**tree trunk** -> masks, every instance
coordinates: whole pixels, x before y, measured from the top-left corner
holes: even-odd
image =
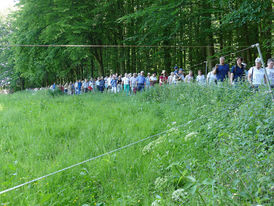
[[[91,68],[91,77],[94,78],[94,60],[92,57],[90,61],[91,66],[90,70]]]
[[[171,73],[171,49],[167,47],[168,48],[163,48],[164,50],[164,63],[165,69],[169,75],[170,71]],[[169,28],[165,28],[163,34],[165,38],[167,38],[169,35]],[[166,39],[167,40],[162,41],[164,42],[162,43],[165,45],[170,45],[170,41]]]

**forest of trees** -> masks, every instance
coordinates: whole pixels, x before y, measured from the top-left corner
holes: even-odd
[[[0,21],[0,54],[1,68],[0,73],[10,74],[13,79],[13,85],[21,88],[46,86],[55,82],[69,81],[109,74],[113,72],[118,73],[141,71],[150,72],[158,72],[164,69],[170,72],[176,64],[187,71],[191,66],[208,60],[210,69],[217,61],[212,59],[242,49],[256,43],[260,43],[264,58],[270,58],[273,50],[272,41],[272,0],[266,0],[133,0],[20,0],[17,11],[11,14],[8,19]],[[250,66],[258,55],[255,48],[228,57],[227,61],[231,64],[237,55],[241,55]],[[3,45],[120,45],[111,47],[101,46],[80,48],[74,47],[9,47]],[[202,65],[192,70],[205,69]]]

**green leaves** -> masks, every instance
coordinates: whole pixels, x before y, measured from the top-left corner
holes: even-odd
[[[78,1],[62,0],[47,1],[41,0],[23,0],[19,2],[20,8],[13,15],[12,29],[8,28],[9,34],[4,43],[17,44],[36,44],[43,45],[47,44],[64,45],[143,45],[160,46],[156,48],[57,48],[15,48],[7,52],[8,59],[12,59],[14,64],[10,70],[16,71],[26,77],[26,87],[43,86],[48,85],[56,81],[60,82],[107,74],[113,71],[119,73],[144,71],[149,72],[159,72],[165,68],[169,74],[175,64],[187,70],[191,69],[195,71],[203,67],[192,67],[208,58],[210,67],[218,63],[210,59],[224,54],[228,54],[238,49],[237,46],[250,45],[260,41],[263,48],[263,53],[271,57],[271,23],[272,5],[270,0],[265,1],[245,0],[236,1],[226,0],[219,1],[209,0],[200,1],[196,0],[171,0],[167,1],[149,0],[145,1],[137,0],[124,1],[112,0],[91,1],[87,0]],[[251,50],[241,54],[248,63],[253,61],[253,57],[257,56],[256,52]],[[8,33],[5,28],[0,31],[1,36]],[[162,46],[178,46],[177,48],[167,48]],[[199,46],[194,48],[180,47],[180,46]],[[234,62],[234,55],[227,57]]]

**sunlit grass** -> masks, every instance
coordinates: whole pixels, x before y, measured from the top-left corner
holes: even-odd
[[[0,196],[0,204],[21,205],[74,205],[149,205],[158,199],[161,205],[174,205],[183,204],[173,199],[172,195],[175,190],[183,188],[187,195],[183,198],[184,204],[194,205],[201,204],[205,201],[207,205],[217,204],[228,205],[233,202],[237,204],[245,204],[269,202],[267,195],[269,171],[274,156],[269,156],[272,147],[270,138],[273,133],[273,112],[271,100],[262,93],[248,93],[242,89],[236,90],[184,85],[174,87],[156,88],[144,93],[129,97],[124,95],[100,94],[92,94],[77,96],[52,96],[44,91],[36,93],[23,92],[0,97],[0,131],[0,191],[5,189],[123,146],[168,129],[174,128],[168,133],[113,154],[101,158]],[[253,186],[246,189],[241,180]],[[261,174],[265,174],[266,179],[258,179]],[[186,124],[178,129],[173,127]],[[237,170],[240,176],[233,174]]]

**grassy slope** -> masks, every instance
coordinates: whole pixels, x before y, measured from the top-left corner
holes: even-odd
[[[19,93],[8,96],[0,96],[0,190],[13,186],[130,143],[140,139],[187,122],[190,124],[173,130],[167,134],[114,154],[107,156],[1,196],[0,203],[7,203],[11,205],[117,205],[149,205],[157,199],[160,205],[177,205],[183,203],[189,205],[249,205],[257,203],[270,204],[272,182],[271,173],[273,158],[272,150],[273,122],[273,103],[263,94],[250,94],[242,90],[215,89],[184,85],[176,88],[155,89],[135,97],[126,97],[122,95],[86,95],[74,97],[59,96],[53,98],[47,94],[41,93],[33,95],[29,93]],[[186,192],[176,202],[172,197],[172,192],[182,187]],[[196,121],[188,122],[197,118],[201,118]],[[216,113],[225,108],[229,109]]]

